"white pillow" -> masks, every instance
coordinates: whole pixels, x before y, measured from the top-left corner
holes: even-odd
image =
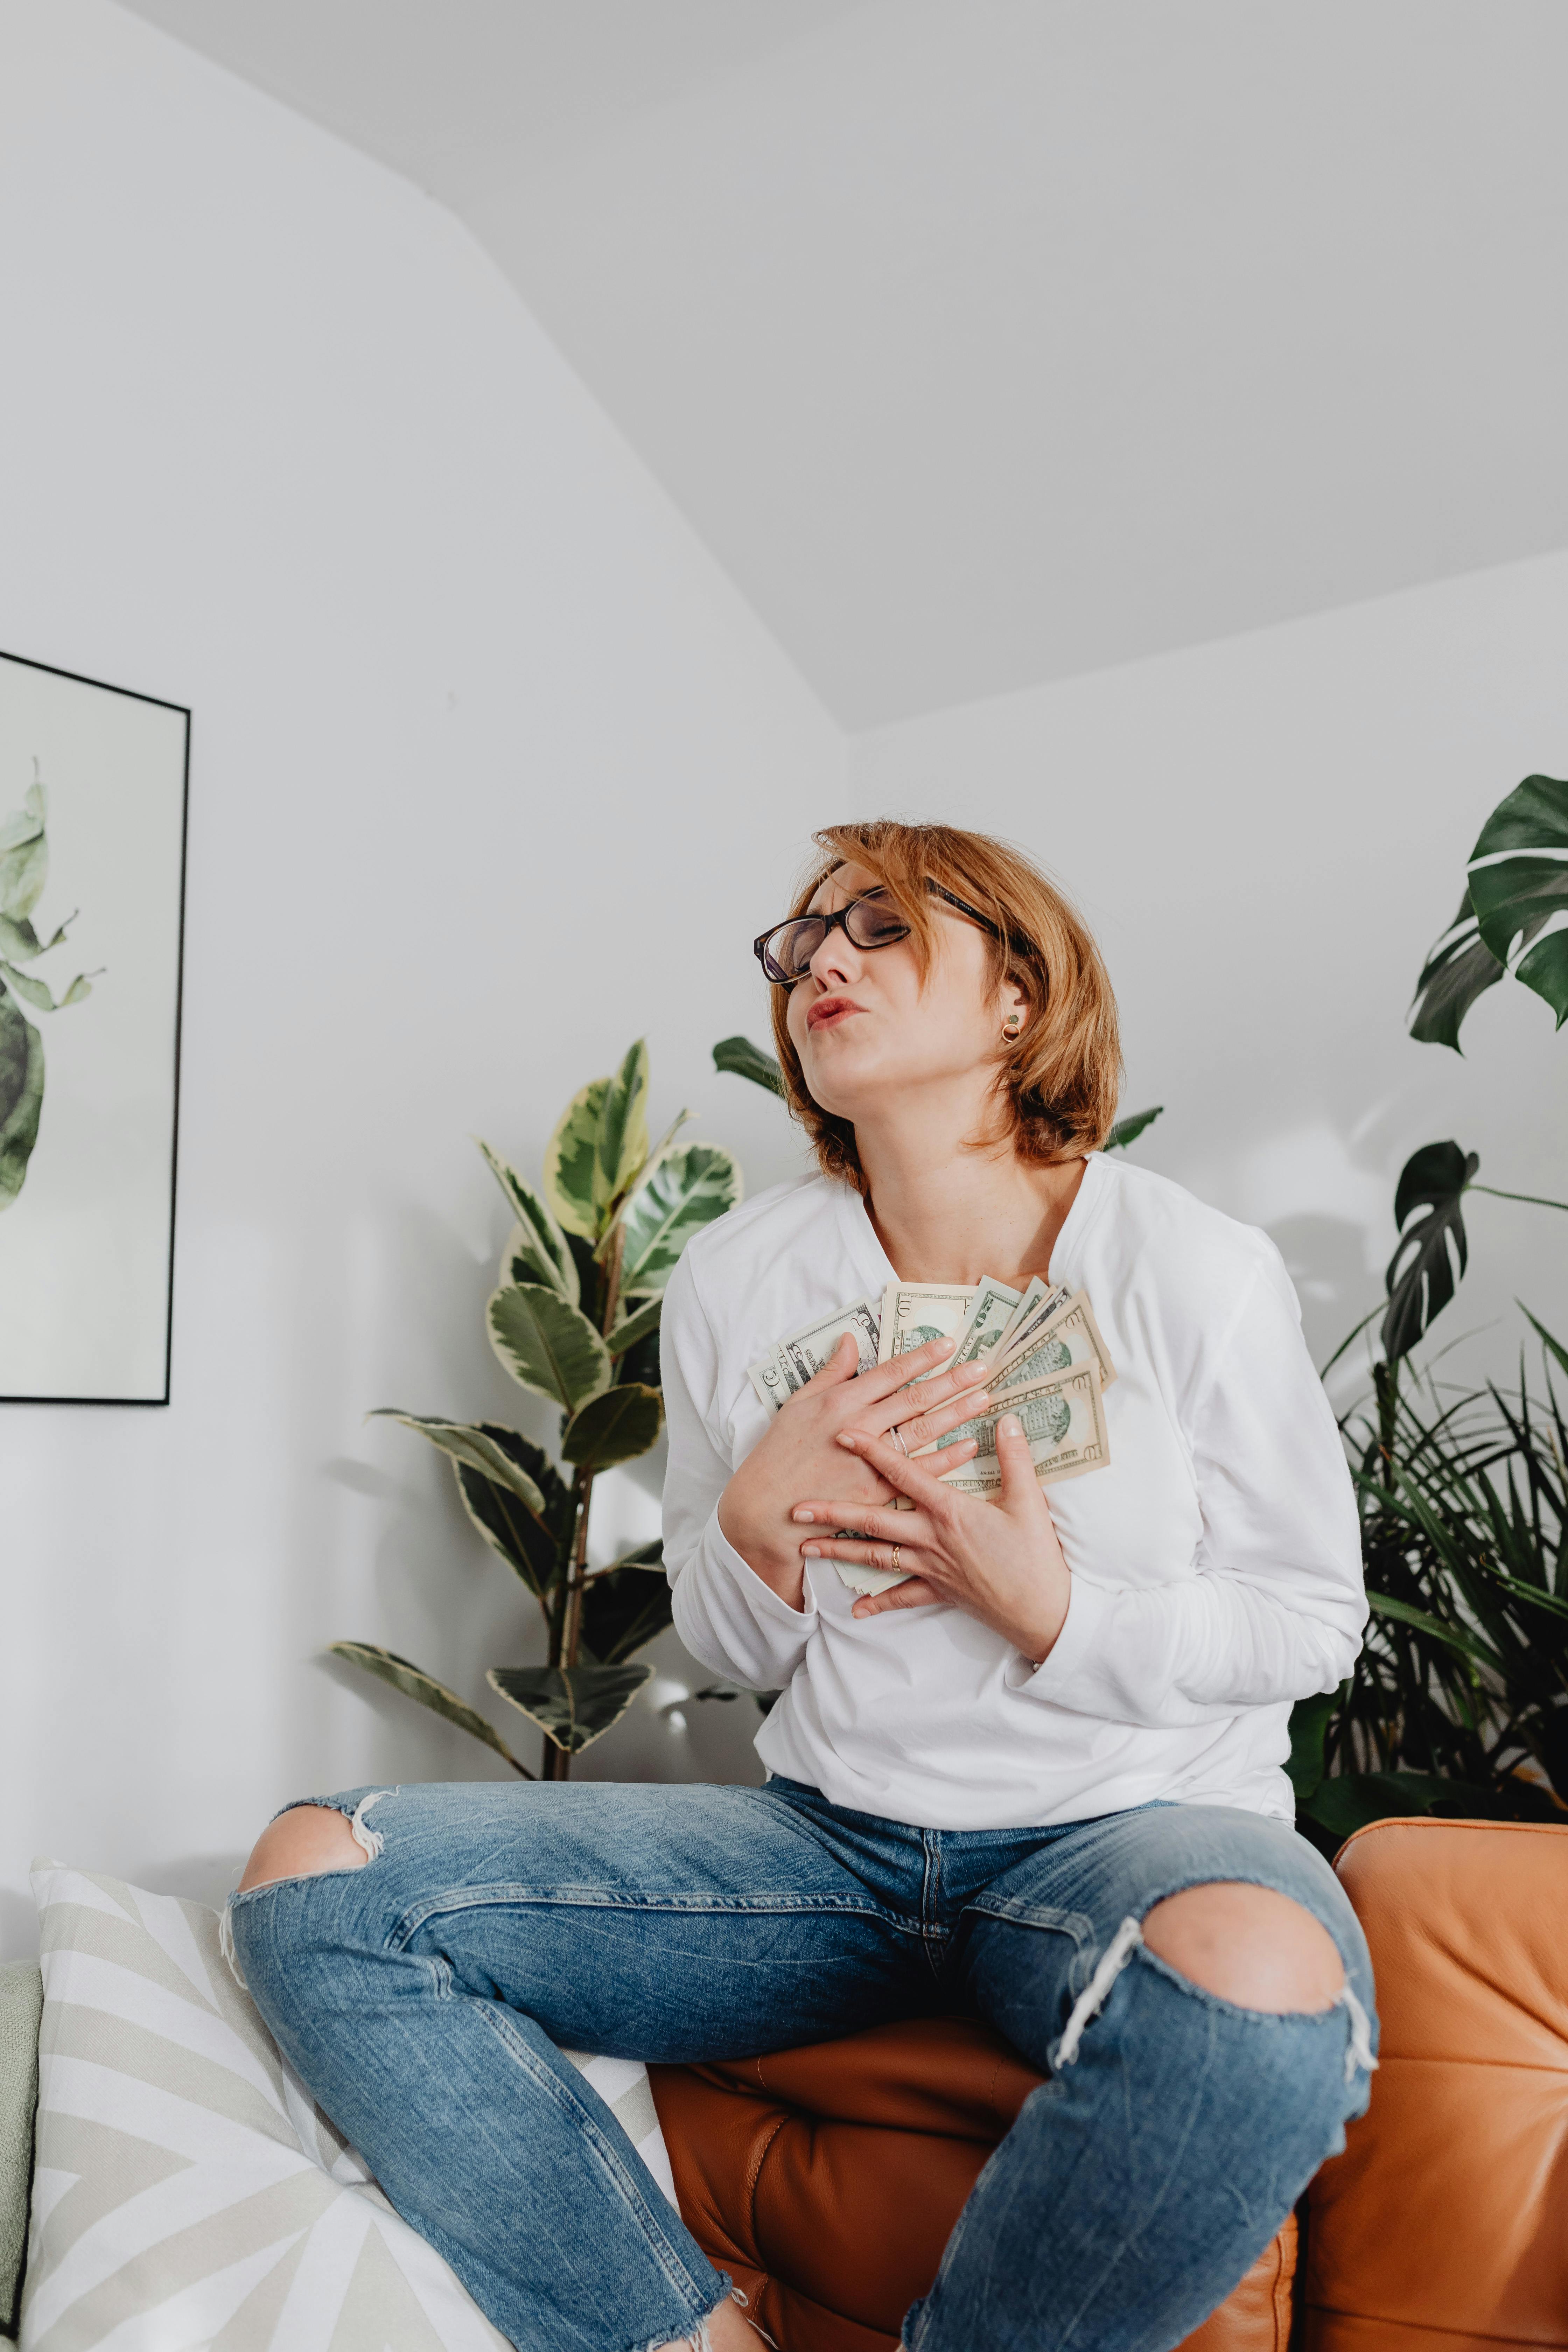
[[[507,2345],[438,2254],[400,2218],[290,2070],[219,1952],[218,1915],[195,1903],[144,1893],[112,1879],[39,1864],[32,1881],[41,1921],[44,1991],[36,2161],[20,2352],[506,2352]],[[673,2204],[673,2180],[643,2065],[566,2053],[612,2109]]]

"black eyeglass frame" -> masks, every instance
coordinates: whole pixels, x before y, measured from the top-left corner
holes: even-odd
[[[770,985],[791,989],[805,975],[805,970],[792,978],[778,978],[768,969],[768,943],[795,924],[810,920],[824,925],[822,945],[836,929],[843,928],[861,952],[874,952],[909,936],[910,926],[902,923],[891,937],[864,947],[847,932],[847,919],[852,910],[875,894],[867,892],[829,914],[803,914],[781,919],[754,940],[753,951]],[[1025,934],[1010,930],[1005,932],[977,909],[942,885],[928,877],[924,887],[945,902],[995,940],[1005,940],[1015,953],[1034,958],[1035,945]]]

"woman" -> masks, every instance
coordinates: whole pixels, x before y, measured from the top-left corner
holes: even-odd
[[[783,1693],[758,1738],[765,1788],[471,1785],[349,1793],[279,1814],[256,1847],[230,1917],[248,1983],[290,2060],[388,2192],[523,2352],[754,2347],[749,2324],[559,2045],[668,2062],[745,2055],[937,2011],[985,2017],[1048,2076],[985,2169],[902,2339],[920,2352],[1162,2352],[1187,2335],[1245,2273],[1366,2097],[1372,1987],[1364,1943],[1332,1873],[1290,1827],[1289,1708],[1346,1675],[1364,1621],[1352,1496],[1333,1420],[1302,1345],[1295,1297],[1273,1245],[1162,1180],[1102,1154],[1120,1070],[1113,1001],[1093,942],[1057,890],[1015,851],[949,827],[837,826],[791,918],[761,940],[783,1069],[823,1171],[731,1212],[691,1244],[668,1291],[662,1341],[670,1442],[665,1549],[680,1637],[713,1670]],[[1119,1376],[1104,1398],[1110,1464],[1046,1493],[1015,1416],[1000,1420],[996,1503],[940,1482],[976,1451],[962,1429],[986,1400],[978,1369],[938,1374],[947,1341],[859,1373],[854,1338],[770,1420],[746,1373],[773,1339],[890,1282],[1023,1285],[1035,1275],[1088,1291]],[[834,1563],[893,1569],[907,1580],[858,1597]]]

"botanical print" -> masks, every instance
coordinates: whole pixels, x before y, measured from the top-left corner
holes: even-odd
[[[81,1003],[92,993],[93,974],[78,973],[58,1000],[35,966],[64,943],[73,915],[62,920],[48,938],[41,938],[32,920],[48,877],[46,790],[36,775],[20,811],[0,825],[0,1212],[12,1205],[21,1192],[39,1130],[46,1080],[45,1051],[41,1034],[21,1011],[21,1003],[47,1014]]]
[[[0,1414],[11,1402],[166,1403],[173,1324],[174,1223],[189,715],[183,708],[0,653]]]

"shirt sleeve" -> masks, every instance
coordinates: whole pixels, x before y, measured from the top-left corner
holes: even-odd
[[[1075,1713],[1149,1727],[1181,1727],[1334,1689],[1352,1669],[1367,1617],[1354,1493],[1339,1429],[1305,1345],[1294,1290],[1276,1254],[1256,1271],[1194,1416],[1190,1437],[1203,1528],[1193,1575],[1151,1587],[1120,1586],[1075,1571],[1068,1617],[1049,1655],[1036,1672],[1021,1660],[1011,1676],[1024,1690]]]
[[[660,1360],[668,1440],[668,1462],[664,1492],[664,1562],[672,1591],[672,1618],[683,1645],[701,1664],[751,1688],[780,1690],[789,1683],[817,1628],[817,1612],[807,1584],[807,1608],[796,1612],[760,1579],[729,1541],[719,1523],[717,1504],[733,1467],[710,1428],[719,1369],[718,1351],[689,1260],[684,1256],[669,1281],[661,1319]]]

